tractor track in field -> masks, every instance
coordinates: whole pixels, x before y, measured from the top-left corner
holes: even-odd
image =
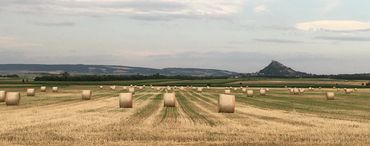
[[[194,100],[189,101],[195,106],[193,107],[197,108],[205,113],[207,113],[207,117],[211,117],[216,120],[214,121],[217,123],[216,126],[228,126],[240,128],[245,128],[243,125],[233,120],[229,117],[227,116],[231,114],[223,114],[216,112],[217,106],[218,105],[212,106],[211,106],[205,101],[200,99],[198,95],[196,94],[190,94],[189,92],[185,92],[189,95],[187,97],[193,98]],[[192,92],[191,90],[190,92]]]
[[[212,119],[208,118],[204,111],[201,110],[201,109],[194,105],[194,103],[189,99],[187,99],[191,96],[187,96],[182,92],[178,92],[177,95],[177,99],[180,106],[180,107],[184,112],[190,119],[194,124],[204,124],[208,125],[213,126],[217,124],[214,119]]]
[[[180,116],[178,108],[174,107],[164,107],[163,109],[162,107],[161,113],[158,118],[158,125],[161,126],[174,128],[179,126],[180,125]]]
[[[202,111],[202,113],[206,113],[207,117],[211,117],[217,125],[221,125],[225,124],[225,120],[219,120],[221,119],[225,119],[224,115],[222,115],[216,112],[217,106],[217,105],[210,103],[206,101],[205,101],[198,96],[197,93],[191,94],[192,91],[188,92],[185,92],[184,95],[185,96],[191,99],[188,101],[195,106],[193,107],[200,111]]]
[[[152,121],[153,118],[150,116],[152,116],[160,109],[161,105],[162,97],[161,99],[162,94],[154,94],[154,96],[152,96],[146,100],[146,105],[139,108],[126,120],[122,121],[123,124],[128,126],[132,125],[135,125],[145,123],[144,125],[150,125],[151,122],[144,122],[147,121]]]

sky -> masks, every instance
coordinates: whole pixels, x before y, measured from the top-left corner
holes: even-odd
[[[134,66],[158,68],[173,67],[184,67],[222,69],[246,73],[258,71],[275,59],[296,70],[318,74],[365,73],[370,73],[370,1],[366,0],[0,0],[0,64],[90,64]]]

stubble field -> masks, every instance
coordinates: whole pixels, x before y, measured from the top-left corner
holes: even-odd
[[[35,97],[29,97],[25,95],[26,87],[21,87],[1,88],[1,90],[21,92],[22,98],[19,106],[7,106],[0,102],[0,145],[249,145],[370,145],[370,90],[362,89],[352,94],[345,94],[342,90],[328,89],[309,91],[302,95],[293,95],[283,88],[272,88],[266,96],[260,96],[257,88],[254,88],[254,97],[248,97],[240,89],[236,91],[232,90],[232,94],[236,95],[236,112],[231,114],[217,113],[217,101],[219,94],[224,93],[224,88],[217,88],[205,89],[202,93],[190,88],[184,90],[174,89],[178,104],[176,108],[163,107],[163,97],[164,89],[158,90],[147,87],[141,90],[137,89],[134,95],[134,107],[130,109],[121,109],[118,105],[118,93],[128,92],[121,87],[111,91],[106,85],[103,90],[95,86],[69,86],[61,87],[59,93],[52,93],[49,86],[47,92],[40,92],[38,87]],[[92,100],[81,100],[81,92],[84,88],[93,90]],[[325,93],[333,90],[336,94],[336,99],[331,101],[326,100]]]

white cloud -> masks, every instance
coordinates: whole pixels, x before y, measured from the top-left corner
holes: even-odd
[[[22,2],[5,0],[0,2],[0,7],[8,11],[18,12],[55,14],[88,15],[128,15],[128,16],[144,18],[157,17],[170,17],[166,19],[201,17],[211,17],[215,18],[228,16],[239,12],[246,0],[214,0],[210,1],[200,0],[56,0],[52,1],[46,0],[38,0],[26,2]]]
[[[268,11],[268,8],[264,5],[258,5],[260,6],[256,6],[254,9],[254,12],[259,13]]]
[[[295,25],[296,29],[307,31],[321,31],[319,30],[328,31],[337,31],[341,32],[352,31],[366,31],[370,30],[370,23],[368,22],[355,21],[351,21],[329,20],[321,20],[319,21],[314,21],[298,23]]]

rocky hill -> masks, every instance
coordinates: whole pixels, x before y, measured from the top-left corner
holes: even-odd
[[[303,72],[297,71],[296,71],[293,69],[282,64],[282,63],[273,60],[270,64],[263,69],[258,72],[259,75],[268,76],[291,77],[297,77],[304,76],[308,76],[309,74]]]

